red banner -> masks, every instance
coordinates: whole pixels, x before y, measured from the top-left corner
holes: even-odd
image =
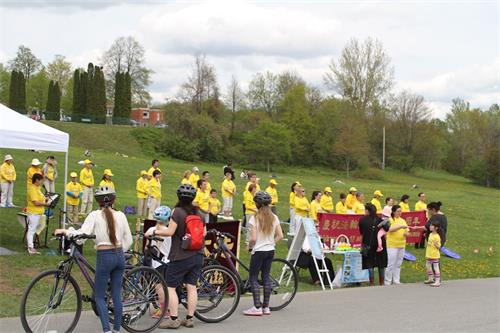
[[[359,232],[358,222],[364,215],[349,215],[325,213],[318,213],[319,229],[320,237],[333,239],[342,234],[346,235],[349,239],[350,242],[353,247],[360,247],[362,241],[362,237]],[[402,213],[402,218],[405,219],[409,227],[424,226],[427,220],[425,211],[419,211],[417,212],[410,212]],[[407,244],[411,244],[419,242],[423,234],[423,230],[417,230],[413,231],[410,227],[410,232],[407,238]]]

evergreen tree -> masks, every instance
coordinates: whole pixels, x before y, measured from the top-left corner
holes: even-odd
[[[51,114],[53,112],[54,106],[54,82],[52,79],[49,84],[48,92],[48,96],[47,100],[46,109],[47,114]]]
[[[100,122],[104,123],[106,118],[106,101],[107,103],[106,95],[106,91],[104,75],[102,67],[95,66],[94,92],[95,90],[95,114],[98,118]]]
[[[82,116],[84,115],[88,115],[87,108],[87,83],[88,77],[87,72],[83,71],[82,71],[80,75],[79,94],[79,98],[80,104],[79,102],[80,108],[80,112],[79,112]]]
[[[26,80],[24,75],[22,72],[18,72],[17,97],[18,96],[17,100],[18,100],[17,104],[17,108],[16,110],[21,113],[26,113]]]
[[[132,99],[131,75],[130,75],[128,71],[124,76],[124,82],[123,91],[124,97],[123,114],[125,118],[129,119],[130,116]]]
[[[89,62],[87,70],[86,93],[86,113],[91,116],[97,116],[96,97],[95,71],[95,66]]]
[[[114,124],[119,123],[119,119],[122,117],[123,109],[123,86],[122,73],[118,72],[117,72],[115,76],[115,88],[114,101],[113,120]]]
[[[54,86],[53,87],[53,106],[55,113],[54,112],[55,120],[58,120],[59,118],[59,114],[61,106],[61,99],[62,93],[61,88],[59,84],[59,82],[55,82]]]
[[[77,68],[74,72],[73,79],[73,100],[72,111],[75,115],[80,113],[80,98],[81,100],[80,93],[80,74],[78,69]]]
[[[13,70],[11,73],[9,91],[9,107],[15,110],[17,110],[17,102],[18,98],[17,93],[17,87],[19,83],[18,79],[19,81],[18,72]]]

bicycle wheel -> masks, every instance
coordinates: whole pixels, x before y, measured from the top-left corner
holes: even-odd
[[[132,333],[149,332],[155,329],[161,322],[167,310],[168,302],[168,294],[166,284],[161,274],[153,268],[147,267],[137,267],[125,272],[122,290],[123,313],[122,326],[125,330]],[[160,303],[167,305],[161,308]]]
[[[198,299],[197,307],[194,316],[205,323],[215,323],[220,322],[226,319],[236,310],[241,296],[238,280],[234,274],[230,270],[223,266],[217,265],[203,267],[197,283]]]
[[[270,307],[271,311],[275,311],[280,310],[287,306],[294,298],[298,288],[298,276],[297,272],[290,262],[279,258],[274,258],[272,262],[271,270],[270,274],[271,278],[272,290],[269,307]]]
[[[46,332],[72,332],[76,326],[80,317],[82,308],[82,301],[80,289],[77,283],[72,276],[68,276],[66,279],[62,278],[60,270],[50,270],[39,274],[33,279],[25,290],[22,297],[20,307],[20,317],[24,330],[29,333]]]

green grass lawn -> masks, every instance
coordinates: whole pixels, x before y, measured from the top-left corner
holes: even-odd
[[[327,186],[333,186],[335,199],[341,191],[346,191],[351,185],[368,194],[379,188],[386,196],[400,197],[405,192],[411,196],[412,208],[418,191],[425,191],[429,201],[439,200],[443,202],[443,209],[449,220],[447,247],[462,255],[462,260],[442,259],[442,280],[499,276],[500,191],[477,186],[463,178],[445,173],[424,171],[409,175],[388,170],[383,173],[383,178],[378,180],[348,179],[340,172],[322,169],[288,168],[280,167],[277,176],[280,200],[277,210],[282,221],[288,219],[288,207],[287,203],[290,184],[297,179],[304,185],[308,194]],[[136,205],[135,182],[140,170],[149,168],[152,157],[143,153],[140,145],[131,135],[132,127],[107,127],[101,125],[49,122],[47,123],[70,134],[70,171],[80,171],[78,161],[84,159],[83,152],[87,149],[91,149],[96,165],[93,173],[97,179],[105,168],[111,168],[115,175],[114,180],[118,192],[117,209],[122,209],[124,205]],[[26,254],[22,241],[23,230],[17,221],[16,214],[21,209],[0,209],[0,246],[19,252],[18,255],[0,257],[0,316],[17,316],[20,298],[25,287],[38,272],[55,267],[62,257],[49,254],[50,250],[41,250],[45,253],[40,256],[30,256]],[[201,170],[211,171],[211,186],[219,190],[222,179],[222,165],[202,163],[191,163],[160,157],[160,167],[165,175],[162,184],[163,204],[171,205],[175,204],[175,190],[180,182],[182,172],[196,164]],[[44,160],[49,152],[39,153],[29,151],[0,149],[0,157],[9,152],[14,156],[18,177],[15,187],[14,203],[24,207],[26,200],[26,171],[32,158]],[[424,250],[408,248],[418,258],[416,263],[405,262],[402,269],[402,282],[418,282],[425,278],[425,267]],[[319,288],[311,285],[307,271],[301,270],[300,291],[315,290]],[[234,217],[240,217],[243,181],[237,179],[238,197],[235,201]],[[95,262],[93,246],[90,241],[85,247],[85,253],[91,262]],[[277,256],[285,258],[287,253],[286,242],[278,244]],[[262,185],[266,186],[270,175],[257,169]],[[59,161],[59,173],[63,174],[64,154],[54,154]],[[61,175],[56,186],[57,192],[62,193],[63,180]],[[49,242],[49,249],[56,250],[57,242]],[[241,250],[241,258],[248,263],[248,255]],[[410,190],[411,184],[419,184],[420,190]],[[50,222],[50,231],[55,227],[55,219]],[[237,165],[237,174],[245,167]],[[337,179],[342,180],[345,184],[334,183]],[[335,264],[339,263],[340,258],[334,258]],[[126,154],[127,158],[115,153]],[[130,218],[131,225],[135,222]]]

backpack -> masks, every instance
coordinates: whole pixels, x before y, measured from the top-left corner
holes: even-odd
[[[202,249],[204,241],[204,223],[199,215],[187,215],[185,222],[186,225],[185,234],[182,238],[182,242],[181,245],[182,249],[186,250],[197,251]]]

